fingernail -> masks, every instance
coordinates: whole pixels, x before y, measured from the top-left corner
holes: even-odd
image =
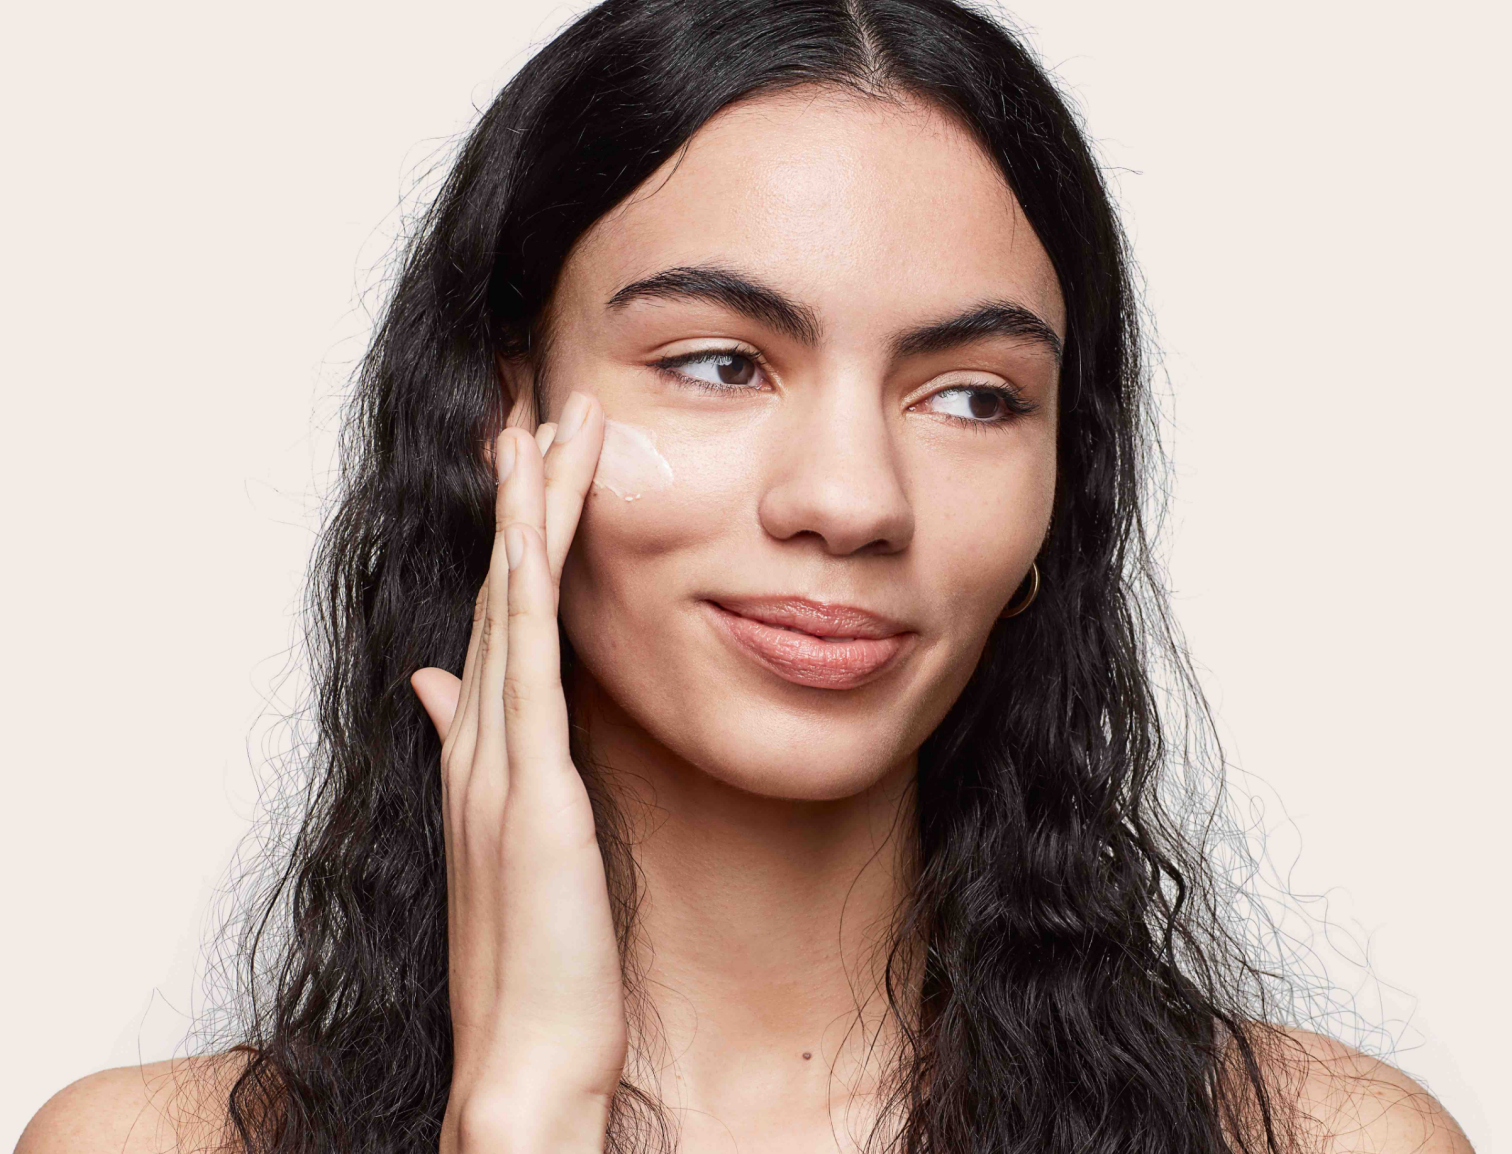
[[[517,568],[523,556],[525,548],[525,541],[522,529],[517,525],[509,525],[505,530],[507,563],[510,569]]]
[[[497,453],[497,482],[503,482],[510,474],[514,467],[516,459],[516,438],[507,435],[500,438]]]
[[[539,427],[536,433],[536,440],[539,450],[543,457],[552,445],[557,429],[556,423],[547,422]]]
[[[586,395],[575,391],[570,395],[559,420],[555,440],[559,443],[565,443],[571,439],[582,426],[588,411],[588,399]]]

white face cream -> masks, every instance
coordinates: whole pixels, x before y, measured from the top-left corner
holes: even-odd
[[[672,483],[674,476],[669,463],[657,450],[652,431],[641,427],[606,419],[603,443],[593,485],[607,489],[627,502],[637,500],[647,492],[663,489]]]

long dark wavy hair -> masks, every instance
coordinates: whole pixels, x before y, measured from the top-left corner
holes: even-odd
[[[1214,771],[1210,723],[1166,611],[1152,549],[1151,483],[1160,465],[1138,302],[1122,231],[1081,123],[1043,69],[999,19],[950,0],[606,0],[574,20],[521,68],[477,122],[411,237],[358,375],[341,441],[341,487],[313,559],[308,630],[315,729],[297,821],[237,940],[245,1003],[239,1040],[247,1059],[229,1095],[232,1138],[253,1154],[392,1154],[435,1150],[452,1072],[438,739],[407,681],[418,667],[462,668],[475,594],[489,565],[494,491],[482,451],[504,420],[497,356],[540,356],[549,345],[548,304],[566,256],[583,233],[732,102],[801,85],[833,85],[875,99],[924,99],[956,116],[996,162],[1056,268],[1067,314],[1055,505],[1033,608],[998,626],[967,689],[919,752],[916,791],[918,882],[896,918],[893,977],[919,941],[924,1013],[897,1004],[904,982],[888,983],[889,1005],[906,1038],[872,1147],[921,1154],[1186,1154],[1288,1147],[1285,1115],[1268,1083],[1267,975],[1249,959],[1203,825],[1187,805]],[[651,1149],[675,1140],[648,1091],[627,1081],[616,1101],[610,1150]],[[601,782],[591,781],[623,945],[637,899],[633,862]]]

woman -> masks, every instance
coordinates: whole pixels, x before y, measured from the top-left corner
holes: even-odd
[[[193,1062],[97,1075],[55,1097],[23,1137],[22,1151],[218,1148],[275,1151],[851,1150],[968,1151],[1468,1150],[1452,1119],[1402,1073],[1321,1037],[1267,1023],[1270,995],[1196,828],[1201,762],[1162,703],[1188,682],[1148,556],[1142,499],[1154,465],[1134,303],[1118,223],[1079,128],[1041,69],[997,24],[944,0],[611,0],[582,16],[529,63],[482,117],[416,239],[361,374],[343,503],[317,554],[321,749],[295,849],[245,941],[251,1008],[239,1046]]]

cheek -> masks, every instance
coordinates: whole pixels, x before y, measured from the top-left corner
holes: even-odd
[[[627,502],[639,500],[649,493],[658,493],[672,485],[676,478],[669,462],[657,447],[655,434],[651,429],[610,419],[606,420],[601,452],[592,484],[595,490],[605,490]]]
[[[756,509],[755,430],[713,430],[663,421],[655,428],[611,420],[606,423],[605,443],[577,537],[588,554],[605,557],[622,551],[633,556],[654,556],[685,549],[734,530],[742,513]]]
[[[575,621],[591,622],[594,630],[624,631],[654,628],[670,595],[693,593],[705,559],[733,539],[754,515],[756,486],[751,467],[754,457],[739,438],[709,436],[707,430],[682,430],[664,423],[656,429],[613,421],[606,425],[605,446],[562,577],[562,609],[571,634]]]
[[[1000,465],[935,471],[918,497],[916,542],[929,557],[929,578],[938,599],[962,625],[973,623],[972,633],[988,629],[1023,578],[1040,547],[1049,522],[1054,499],[1055,467],[1053,444],[1025,446],[1026,451],[1007,454]]]

